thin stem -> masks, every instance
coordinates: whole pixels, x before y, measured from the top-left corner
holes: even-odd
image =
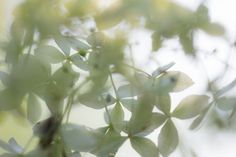
[[[117,99],[119,99],[119,96],[116,88],[115,85],[111,72],[109,72],[110,79],[115,93]]]
[[[69,122],[69,118],[72,106],[72,99],[74,99],[70,97],[68,98],[67,109],[66,122],[67,124]]]
[[[131,62],[133,67],[135,67],[135,64],[133,54],[132,45],[130,43],[128,46],[130,51],[128,52],[130,52]]]
[[[69,120],[69,118],[71,111],[72,107],[74,98],[77,91],[78,92],[89,80],[88,78],[84,80],[78,87],[73,90],[68,98],[67,104],[63,114],[63,117],[67,116],[66,117],[66,122],[70,121]]]
[[[151,75],[144,71],[133,66],[128,64],[124,64],[125,66],[135,70],[136,71],[143,73],[149,77],[151,76]]]
[[[66,119],[66,123],[70,122],[69,121],[69,118],[71,111],[73,103],[73,96],[70,100],[70,102],[68,106],[69,106],[68,109],[68,111]]]
[[[104,103],[105,105],[105,110],[108,116],[108,119],[111,124],[111,117],[106,103]]]

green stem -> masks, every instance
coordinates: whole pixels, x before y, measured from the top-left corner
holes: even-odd
[[[110,79],[115,93],[117,99],[119,100],[119,96],[116,88],[115,85],[111,72],[109,72]]]
[[[143,73],[149,77],[151,77],[151,75],[144,71],[133,66],[128,64],[124,64],[125,66],[130,68],[136,71]]]

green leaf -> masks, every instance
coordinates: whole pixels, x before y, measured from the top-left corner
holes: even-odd
[[[164,113],[168,115],[169,115],[171,107],[171,99],[169,94],[166,94],[162,95],[158,95],[156,98],[156,104],[157,108],[163,112]]]
[[[60,36],[55,37],[54,39],[56,43],[60,48],[65,55],[70,55],[70,47],[71,47],[68,42],[66,37]]]
[[[122,129],[123,126],[122,126],[124,118],[124,112],[122,107],[120,103],[118,101],[115,106],[111,112],[111,122],[113,127],[116,132],[120,133]]]
[[[144,73],[139,72],[135,72],[133,78],[134,76],[134,81],[136,81],[137,85],[145,86],[146,84],[150,82],[150,78],[149,75],[148,75]]]
[[[13,88],[14,91],[18,91],[18,93],[23,93],[29,91],[35,91],[40,85],[44,84],[48,81],[51,74],[51,67],[49,63],[47,63],[43,60],[37,57],[32,55],[28,55],[24,54],[19,59],[19,61],[16,66],[13,66],[13,68],[11,72],[9,82],[10,80],[10,87]]]
[[[153,114],[152,112],[151,125],[152,123],[151,127],[154,128],[158,128],[159,127],[166,121],[167,117],[164,115],[160,113],[156,112],[154,112]]]
[[[68,42],[72,49],[77,50],[75,51],[82,50],[87,50],[91,48],[91,46],[87,43],[79,39],[71,38],[66,39],[68,40]]]
[[[164,125],[160,132],[159,136],[158,137],[158,147],[161,154],[165,157],[169,156],[176,148],[178,144],[178,134],[177,130],[175,126],[171,120],[168,120]]]
[[[38,99],[37,98],[34,94],[29,94],[27,105],[27,116],[28,120],[29,120],[33,123],[37,122],[39,119],[41,115],[41,111],[42,112],[41,106]]]
[[[98,157],[110,157],[112,155],[114,156],[118,150],[125,141],[127,138],[128,137],[123,137],[118,133],[110,129],[98,144],[96,148],[91,152],[94,154]]]
[[[170,63],[165,65],[158,68],[154,71],[153,70],[152,77],[156,77],[165,72],[172,67],[175,63],[174,62],[170,62]]]
[[[133,137],[130,139],[132,147],[139,153],[141,157],[158,157],[159,155],[158,149],[157,148],[155,144],[149,139],[141,137]]]
[[[56,80],[57,85],[62,88],[65,89],[72,88],[77,80],[79,76],[79,73],[75,72],[72,68],[70,64],[64,64],[63,66],[56,71],[55,72],[52,77],[55,82]]]
[[[110,125],[111,123],[110,117],[112,109],[111,111],[110,107],[107,112],[105,109],[104,116],[103,114],[104,117],[104,121],[105,119],[106,124]]]
[[[189,87],[193,85],[193,82],[191,78],[189,77],[184,73],[177,71],[169,71],[165,73],[164,74],[157,78],[155,78],[153,88],[160,94],[165,94],[169,92],[179,92],[184,90]]]
[[[90,47],[90,45],[83,41],[79,40],[75,39],[77,38],[62,36],[57,36],[56,38],[55,36],[55,41],[60,48],[64,53],[65,55],[69,56],[70,54],[70,50],[71,48],[77,51],[80,50],[88,50]]]
[[[130,84],[125,84],[127,85],[120,86],[117,90],[118,96],[121,98],[133,97],[138,95],[138,92],[136,88]]]
[[[128,110],[131,112],[133,112],[138,105],[139,101],[138,103],[138,100],[134,99],[121,99],[120,101],[123,106]]]
[[[72,124],[63,124],[61,128],[61,134],[63,142],[67,145],[66,146],[73,150],[87,152],[93,150],[98,144],[101,139],[101,134],[98,132],[84,126]]]
[[[193,33],[184,33],[179,36],[181,45],[182,45],[183,49],[187,55],[188,54],[193,55],[195,53],[194,44],[193,37]]]
[[[83,60],[83,59],[79,54],[75,54],[71,56],[71,60],[73,64],[74,64],[79,68],[86,71],[89,70],[89,66],[87,62]]]
[[[41,87],[37,92],[37,95],[44,100],[48,107],[51,112],[57,114],[61,114],[63,110],[63,102],[64,98],[68,95],[68,89],[64,86],[56,84],[56,82],[55,81],[51,81]]]
[[[161,126],[167,119],[167,116],[164,115],[156,112],[154,113],[152,113],[152,117],[150,121],[151,122],[148,122],[147,126],[143,131],[136,134],[134,135],[137,136],[143,136],[141,137],[149,135],[151,133]]]
[[[96,32],[92,33],[92,34],[88,36],[87,40],[90,45],[95,48],[104,46],[107,42],[108,44],[108,38],[104,33],[100,32]]]
[[[134,135],[145,130],[149,125],[150,121],[152,117],[152,113],[153,107],[152,103],[153,103],[151,99],[153,99],[147,95],[140,98],[139,102],[137,106],[133,112],[130,120],[128,126],[129,133],[132,135]]]
[[[175,109],[171,115],[177,118],[184,119],[192,118],[198,115],[206,109],[209,105],[208,106],[208,101],[209,97],[204,95],[190,95],[183,99]]]
[[[196,118],[194,120],[191,124],[189,128],[191,130],[193,130],[197,128],[202,122],[205,116],[206,115],[202,114],[200,115]]]
[[[35,50],[35,55],[41,59],[42,60],[46,62],[53,63],[53,64],[62,62],[65,58],[65,57],[59,50],[52,46],[48,45],[44,45],[39,47]]]
[[[220,36],[224,35],[225,31],[224,29],[220,24],[216,23],[211,23],[202,28],[209,34],[215,36]]]
[[[109,94],[105,95],[96,95],[96,94],[94,95],[89,93],[85,93],[87,94],[80,95],[78,99],[79,102],[84,105],[91,108],[97,109],[101,109],[105,107],[106,106],[108,106],[114,104],[116,101],[114,97]]]
[[[201,114],[196,118],[194,120],[191,124],[189,128],[191,130],[193,130],[200,126],[200,123],[201,125],[203,121],[206,117],[211,107],[214,102],[210,103],[208,107],[201,112],[203,113],[199,113]]]
[[[179,92],[185,90],[187,88],[188,88],[194,84],[193,80],[187,75],[185,73],[177,71],[171,71],[167,72],[164,76],[163,79],[168,78],[173,80],[173,84],[174,86],[172,90],[172,92]]]
[[[218,99],[216,103],[217,103],[217,106],[221,109],[226,111],[231,110],[235,108],[236,108],[236,97],[222,97]]]
[[[218,97],[233,89],[236,85],[236,79],[234,80],[230,83],[222,88],[218,91],[216,92],[215,96]]]

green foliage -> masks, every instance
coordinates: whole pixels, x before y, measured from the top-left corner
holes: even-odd
[[[70,0],[66,1],[58,0],[25,0],[14,10],[14,19],[10,29],[9,40],[5,42],[1,48],[5,57],[4,67],[0,70],[0,79],[2,84],[0,94],[0,111],[5,111],[10,113],[14,110],[22,117],[27,119],[32,125],[34,137],[38,139],[37,145],[29,151],[28,147],[22,148],[13,138],[7,143],[0,139],[0,147],[6,152],[0,157],[82,157],[84,152],[91,153],[99,157],[114,157],[125,141],[129,139],[132,147],[141,157],[149,157],[168,156],[178,147],[178,130],[172,119],[176,118],[181,119],[196,118],[190,127],[193,129],[199,126],[211,108],[213,103],[208,102],[209,97],[205,95],[191,95],[184,98],[172,113],[171,93],[180,92],[190,87],[194,84],[191,78],[182,72],[168,70],[175,64],[171,62],[159,67],[150,74],[129,64],[134,61],[127,58],[127,50],[130,45],[128,41],[128,32],[135,28],[141,27],[152,32],[152,43],[153,51],[158,51],[162,46],[163,41],[177,37],[182,46],[185,53],[192,56],[196,55],[194,44],[195,33],[200,29],[215,37],[225,34],[222,26],[210,20],[207,7],[203,5],[199,6],[195,12],[167,0],[129,0],[125,1],[119,0],[108,7],[101,9],[95,0]],[[106,127],[98,128],[89,128],[83,125],[69,123],[70,111],[77,105],[83,105],[98,110],[105,110]],[[220,97],[235,85],[235,80],[231,84],[214,93],[213,98],[217,103],[220,109],[235,111],[235,98]],[[157,141],[152,141],[145,137],[160,128]],[[123,31],[115,29],[123,24],[129,26]],[[45,111],[45,108],[49,110],[49,118],[40,114]],[[120,84],[118,74],[126,83]],[[96,26],[91,27],[85,27],[92,23]],[[130,118],[126,119],[128,113],[132,114]],[[144,24],[139,23],[145,18]],[[79,33],[74,30],[78,29]]]
[[[146,138],[140,137],[133,137],[135,138],[131,138],[131,144],[134,149],[141,155],[139,156],[146,157],[158,157],[159,155],[158,149],[157,148],[155,144],[150,140]]]
[[[176,148],[178,144],[178,135],[177,130],[175,126],[172,121],[172,120],[169,119],[164,125],[158,137],[158,144],[160,152],[164,157],[169,156]]]
[[[180,103],[173,112],[172,115],[175,117],[182,119],[192,118],[198,115],[207,108],[208,104],[208,97],[206,96],[194,95],[190,95],[181,101]]]

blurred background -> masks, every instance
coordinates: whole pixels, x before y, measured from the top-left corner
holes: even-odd
[[[218,22],[225,27],[226,33],[223,38],[216,38],[199,31],[195,40],[196,47],[199,52],[196,60],[185,55],[177,39],[172,39],[165,42],[163,47],[156,53],[150,54],[151,50],[151,44],[150,32],[138,29],[131,32],[129,37],[130,43],[139,43],[132,47],[134,54],[135,64],[140,68],[150,72],[156,69],[156,64],[163,65],[172,62],[176,63],[170,70],[178,70],[184,72],[190,76],[195,83],[193,86],[181,93],[171,95],[174,106],[185,96],[191,94],[202,94],[206,89],[206,84],[210,81],[214,80],[221,76],[217,82],[221,88],[236,78],[236,51],[235,47],[236,37],[236,18],[233,16],[236,15],[236,0],[226,0],[222,1],[216,0],[172,0],[194,11],[203,2],[208,6],[210,15],[213,22]],[[190,131],[188,128],[191,120],[183,121],[176,120],[180,138],[180,148],[170,157],[187,157],[191,154],[195,153],[197,157],[220,157],[224,156],[231,157],[235,157],[236,153],[235,149],[236,143],[236,132],[235,124],[229,126],[219,117],[213,117],[205,122],[199,130]],[[6,115],[0,117],[0,134],[0,139],[7,141],[10,137],[14,136],[20,144],[25,145],[32,133],[30,124],[15,115],[13,116],[3,112],[1,115]],[[72,112],[70,121],[77,123],[86,125],[94,128],[104,126],[103,113],[99,111],[82,106],[78,106]],[[0,0],[0,39],[4,41],[8,38],[7,33],[13,17],[12,12],[15,6],[21,2],[21,0]],[[129,143],[125,143],[119,151],[116,157],[138,157],[138,154],[129,145]],[[235,96],[236,88],[226,94],[230,96]],[[155,135],[158,130],[149,136],[153,141],[157,140]],[[102,5],[111,2],[109,0],[101,0]],[[84,154],[85,157],[90,157],[90,154]],[[219,115],[224,116],[220,112]]]

